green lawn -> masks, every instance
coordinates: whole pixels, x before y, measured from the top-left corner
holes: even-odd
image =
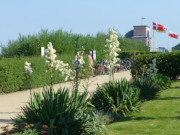
[[[180,135],[180,81],[177,81],[172,83],[171,88],[164,90],[160,92],[158,97],[154,100],[144,102],[141,106],[139,112],[131,113],[128,117],[124,118],[118,122],[108,125],[108,135]]]

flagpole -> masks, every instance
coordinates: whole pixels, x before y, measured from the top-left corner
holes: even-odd
[[[168,47],[169,53],[170,51],[170,37],[169,35]]]
[[[172,52],[172,39],[170,37],[170,52]]]
[[[152,51],[156,51],[156,41],[155,34],[155,30],[153,30],[153,46]]]
[[[169,52],[173,51],[172,50],[171,48],[172,44],[171,46],[172,43],[170,35],[169,38]]]

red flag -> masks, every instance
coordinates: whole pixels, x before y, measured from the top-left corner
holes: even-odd
[[[153,30],[157,30],[155,31],[160,32],[166,33],[167,29],[166,27],[162,25],[155,22],[153,22]]]
[[[157,30],[162,31],[164,31],[164,26],[160,24],[157,24]]]
[[[175,38],[178,39],[178,34],[170,32],[169,35],[171,38]]]
[[[153,30],[157,30],[157,23],[155,22],[153,22]]]

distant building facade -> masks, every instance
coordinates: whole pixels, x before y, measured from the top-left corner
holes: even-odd
[[[164,47],[158,47],[158,51],[161,52],[166,52],[166,48]]]
[[[127,33],[126,33],[125,37],[132,39],[132,40],[141,41],[145,43],[145,45],[150,47],[151,45],[150,31],[150,27],[146,25],[141,25],[139,26],[134,26],[134,29],[130,31]]]

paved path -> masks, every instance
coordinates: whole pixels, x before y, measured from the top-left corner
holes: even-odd
[[[15,117],[17,114],[21,112],[20,107],[25,105],[28,101],[30,96],[30,94],[29,90],[24,90],[26,91],[21,91],[13,93],[6,94],[4,95],[0,95],[0,127],[2,127],[7,125],[11,128],[13,123],[12,122],[11,118]],[[96,90],[97,86],[98,85],[96,84],[101,85],[104,83],[109,81],[109,76],[107,75],[100,75],[102,76],[90,77],[89,79],[85,79],[80,82],[87,88],[89,92],[93,92]],[[115,75],[115,79],[118,79],[125,78],[130,81],[131,77],[130,71],[122,71],[124,72],[116,73]],[[72,83],[70,82],[67,82],[63,83],[57,84],[53,86],[56,91],[59,87],[65,87],[72,88]],[[33,91],[41,91],[44,89],[42,88],[36,88],[38,89],[33,89]],[[2,129],[0,129],[0,133],[2,133]]]

